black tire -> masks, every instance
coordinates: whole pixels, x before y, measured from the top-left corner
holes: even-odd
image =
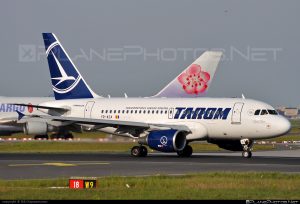
[[[249,153],[248,158],[251,158],[252,156],[252,152],[250,150]]]
[[[131,150],[131,155],[137,157],[139,157],[141,154],[141,148],[138,146],[134,146]]]
[[[190,145],[186,145],[184,149],[182,151],[178,151],[177,154],[179,157],[190,157],[192,155],[193,151],[192,147]]]
[[[64,134],[64,139],[73,139],[75,137],[71,134],[73,133],[66,133],[68,134]]]
[[[148,151],[146,147],[144,146],[140,146],[140,156],[142,157],[146,157],[148,153]]]
[[[245,158],[251,158],[252,156],[252,152],[250,151],[243,151],[242,156]]]
[[[49,139],[48,135],[35,135],[34,138],[35,140],[42,139],[47,139],[48,140]]]

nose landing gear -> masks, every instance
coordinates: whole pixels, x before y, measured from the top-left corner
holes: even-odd
[[[245,139],[241,139],[240,142],[243,147],[242,157],[243,156],[245,158],[251,158],[252,156],[252,152],[253,140]]]

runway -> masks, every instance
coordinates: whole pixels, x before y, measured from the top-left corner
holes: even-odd
[[[179,158],[174,154],[167,154],[153,153],[144,158],[136,158],[124,153],[80,153],[48,154],[38,153],[40,154],[24,153],[20,154],[16,153],[6,154],[0,154],[0,179],[33,179],[56,178],[68,178],[72,176],[90,176],[94,177],[111,176],[143,176],[163,174],[166,175],[180,175],[190,173],[206,172],[225,171],[270,171],[300,173],[300,150],[293,150],[291,151],[279,151],[255,152],[253,158],[249,159],[242,158],[240,153],[199,153],[195,154],[190,158]],[[277,157],[281,152],[284,157]]]

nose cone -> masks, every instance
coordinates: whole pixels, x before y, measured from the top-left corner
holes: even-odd
[[[281,116],[278,120],[277,124],[276,124],[278,132],[279,132],[279,135],[283,135],[287,133],[291,128],[291,123],[286,118]]]

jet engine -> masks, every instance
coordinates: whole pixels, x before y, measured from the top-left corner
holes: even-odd
[[[53,127],[48,125],[46,122],[30,121],[31,122],[26,122],[23,128],[24,133],[28,135],[42,135],[46,134],[53,129]]]
[[[148,145],[149,147],[158,151],[165,152],[174,152],[183,150],[186,145],[186,136],[185,132],[171,129],[169,130],[163,130],[151,131],[147,136],[140,138],[139,139],[139,143],[144,145]]]

